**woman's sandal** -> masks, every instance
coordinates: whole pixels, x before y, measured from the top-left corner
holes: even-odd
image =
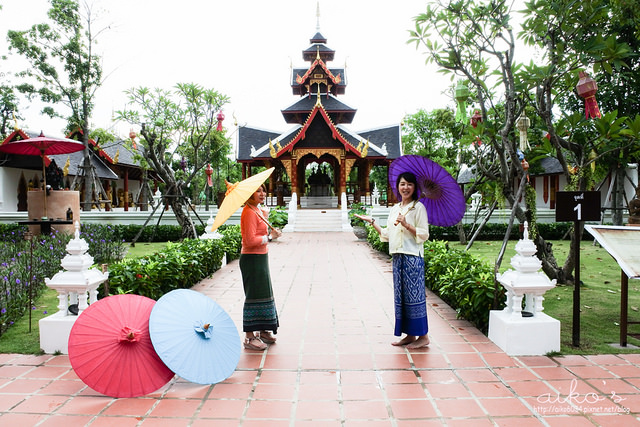
[[[244,343],[244,348],[247,349],[252,350],[263,351],[267,349],[267,345],[263,342],[257,337],[253,337],[251,338],[245,338]]]
[[[260,340],[268,344],[274,344],[276,341],[276,337],[273,336],[270,332],[266,331],[261,331],[259,335]]]

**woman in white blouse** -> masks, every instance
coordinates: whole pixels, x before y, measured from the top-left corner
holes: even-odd
[[[395,336],[406,335],[398,341],[391,343],[396,346],[406,345],[407,348],[414,349],[429,346],[424,269],[424,248],[423,243],[429,238],[429,228],[426,207],[418,201],[417,181],[415,175],[407,171],[399,175],[396,185],[398,192],[401,196],[401,201],[391,208],[387,222],[387,226],[383,228],[375,222],[375,217],[356,215],[361,219],[371,224],[380,235],[381,241],[389,242],[389,251],[393,261],[394,302],[395,308]]]

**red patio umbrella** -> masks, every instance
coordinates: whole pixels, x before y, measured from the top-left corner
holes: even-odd
[[[0,152],[22,155],[39,155],[42,159],[42,166],[44,189],[44,220],[47,216],[46,183],[45,156],[50,155],[67,154],[83,150],[85,147],[83,143],[72,139],[62,138],[56,138],[46,137],[42,133],[37,137],[20,140],[6,141],[0,144]]]
[[[93,303],[79,315],[71,330],[68,343],[69,360],[75,372],[82,381],[96,391],[112,397],[137,397],[156,391],[173,378],[174,374],[162,361],[154,350],[149,333],[149,317],[155,301],[143,296],[131,294],[123,294],[106,297]]]

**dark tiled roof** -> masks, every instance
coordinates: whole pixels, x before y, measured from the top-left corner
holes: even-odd
[[[319,32],[318,32],[310,39],[310,43],[326,43],[327,41],[326,37],[325,37]]]
[[[540,165],[544,171],[534,175],[542,175],[559,174],[564,172],[558,158],[549,156],[544,158],[540,161]]]
[[[401,126],[398,124],[364,131],[358,133],[362,138],[367,139],[372,143],[381,148],[383,147],[387,150],[387,159],[394,159],[402,155],[401,142]]]
[[[540,160],[540,164],[542,171],[538,173],[530,173],[531,176],[537,176],[552,175],[561,174],[563,171],[560,163],[557,158],[549,156],[544,158]],[[456,181],[460,184],[466,184],[472,182],[476,179],[476,167],[472,165],[463,170],[459,175]]]
[[[338,125],[337,129],[348,144],[355,148],[363,141],[369,140],[370,144],[366,157],[382,157],[392,160],[400,156],[401,150],[400,125],[393,125],[357,133],[342,125]],[[297,125],[282,134],[277,134],[273,132],[247,127],[239,128],[239,144],[237,157],[239,161],[254,159],[251,155],[252,147],[256,150],[257,154],[256,158],[270,158],[270,152],[266,146],[271,138],[272,142],[278,141],[283,148],[297,136],[301,126]],[[296,143],[296,147],[325,147],[342,146],[328,134],[328,126],[318,114],[310,126],[305,139]],[[314,135],[323,137],[314,139]]]
[[[332,95],[321,95],[321,102],[325,110],[329,115],[334,123],[338,124],[345,123],[351,123],[357,110],[343,103]],[[317,95],[300,97],[300,99],[281,111],[286,122],[291,124],[296,123],[303,123],[307,118],[309,113],[314,107],[317,101]]]
[[[280,133],[244,126],[243,126],[238,128],[238,144],[236,156],[238,160],[248,160],[252,159],[251,155],[252,147],[259,149],[266,144],[268,144],[269,139],[274,140],[280,136]],[[269,155],[268,151],[266,155]]]
[[[318,43],[313,43],[306,49],[302,51],[302,56],[305,61],[312,61],[318,56],[318,52],[320,53],[320,57],[326,62],[332,61],[334,59],[335,51],[331,49],[324,44]]]
[[[57,166],[63,169],[68,157],[70,162],[68,171],[68,175],[74,176],[78,175],[79,171],[84,159],[84,151],[74,152],[76,153],[48,156],[56,161]],[[118,175],[113,172],[95,152],[91,151],[91,160],[92,164],[95,168],[97,174],[100,179],[118,180]]]
[[[144,154],[144,148],[140,143],[136,144],[136,150],[131,146],[131,142],[126,140],[118,140],[110,143],[100,144],[100,147],[115,161],[117,156],[117,164],[119,164],[130,167],[135,167],[140,168],[140,162],[134,158],[136,154],[143,156]]]

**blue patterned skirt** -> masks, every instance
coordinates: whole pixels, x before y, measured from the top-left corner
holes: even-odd
[[[421,336],[428,333],[428,324],[426,308],[426,296],[424,270],[424,261],[423,257],[404,254],[393,254],[392,260],[393,266],[394,299],[395,313],[395,335],[400,337],[402,333],[414,336]]]
[[[245,298],[243,310],[243,332],[249,332],[266,330],[271,331],[276,335],[279,324],[271,283],[268,260],[268,254],[240,254],[239,264],[242,276]]]

